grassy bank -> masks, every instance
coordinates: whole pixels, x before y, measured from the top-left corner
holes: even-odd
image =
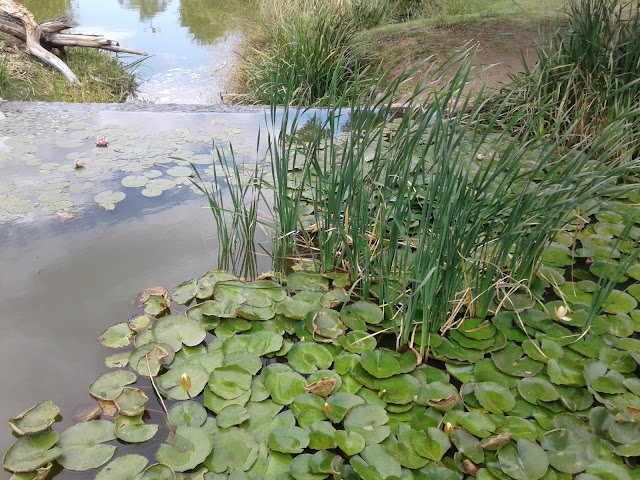
[[[135,77],[131,70],[120,63],[114,57],[94,49],[69,48],[67,53],[66,62],[82,83],[82,85],[72,85],[58,72],[25,52],[23,44],[11,37],[0,34],[0,97],[5,100],[98,103],[117,103],[125,101],[127,97],[133,93],[136,87]]]

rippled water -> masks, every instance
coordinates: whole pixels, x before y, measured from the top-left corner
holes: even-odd
[[[137,70],[143,81],[137,101],[145,101],[157,103],[208,104],[219,104],[232,71],[235,53],[241,37],[241,27],[246,20],[243,16],[246,11],[246,0],[23,0],[23,4],[32,11],[40,21],[64,14],[72,17],[79,25],[76,31],[88,34],[100,34],[117,41],[124,47],[145,51],[151,54]],[[120,55],[125,64],[134,61],[139,57]]]

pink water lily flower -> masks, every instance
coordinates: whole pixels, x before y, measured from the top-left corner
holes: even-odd
[[[84,164],[82,160],[76,160],[74,163],[74,167],[77,169],[85,167],[84,166]]]
[[[107,147],[107,145],[108,143],[106,138],[104,137],[98,137],[96,140],[96,146],[99,147]]]
[[[477,158],[480,162],[481,161],[486,157],[483,154],[479,153],[477,154]]]

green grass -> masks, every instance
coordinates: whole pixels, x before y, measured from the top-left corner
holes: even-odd
[[[135,94],[136,84],[135,70],[140,61],[132,61],[128,65],[108,54],[94,49],[71,48],[67,50],[66,62],[79,79],[83,85],[72,85],[58,72],[25,53],[21,44],[12,38],[2,35],[0,42],[7,50],[6,59],[0,66],[0,97],[6,100],[65,102],[115,103],[124,102],[128,96]]]
[[[523,74],[516,77],[511,85],[504,88],[502,98],[508,98],[511,108],[504,112],[505,119],[509,119],[513,111],[520,110],[525,104],[528,108],[520,121],[514,126],[518,129],[527,129],[534,121],[538,134],[566,136],[565,141],[570,145],[595,137],[603,128],[622,117],[629,117],[630,123],[635,124],[640,113],[640,20],[638,4],[632,3],[623,4],[615,0],[572,0],[568,7],[569,27],[567,31],[558,29],[537,45],[538,62],[531,69],[526,66]],[[640,151],[636,144],[635,155]],[[635,130],[636,139],[640,132]]]

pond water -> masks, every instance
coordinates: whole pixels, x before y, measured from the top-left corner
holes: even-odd
[[[28,104],[4,104],[0,109],[0,264],[3,268],[0,277],[0,327],[0,379],[1,389],[0,417],[6,421],[43,399],[50,399],[60,407],[64,419],[60,427],[70,426],[75,406],[90,401],[86,387],[105,370],[105,352],[96,339],[110,325],[126,320],[136,313],[132,302],[143,288],[160,285],[170,289],[181,282],[217,268],[220,248],[206,198],[192,189],[186,160],[174,160],[170,156],[182,157],[194,163],[208,183],[212,181],[212,139],[226,153],[233,143],[237,161],[251,164],[257,160],[255,144],[258,128],[264,128],[265,112],[247,109],[239,113],[194,113],[122,112],[99,106]],[[271,260],[266,254],[257,257],[253,270],[261,272],[271,270]],[[4,452],[14,440],[6,427],[0,434],[0,452]],[[94,140],[99,134],[108,137],[108,148],[98,149]],[[76,170],[73,163],[80,158],[85,166]]]
[[[137,70],[142,82],[137,100],[156,103],[196,104],[222,104],[221,95],[225,93],[232,70],[235,54],[241,35],[241,27],[246,21],[246,0],[22,0],[40,21],[63,14],[72,17],[79,25],[75,31],[87,34],[100,34],[117,41],[124,47],[145,51],[150,55]],[[140,57],[121,55],[123,63],[131,63]]]

